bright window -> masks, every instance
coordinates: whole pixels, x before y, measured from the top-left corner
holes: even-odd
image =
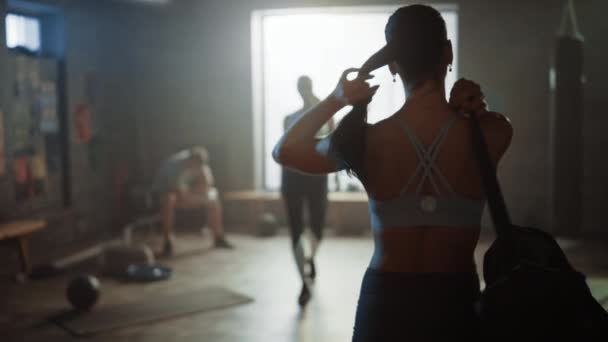
[[[40,22],[37,18],[14,14],[8,14],[6,17],[6,43],[9,48],[23,47],[31,51],[40,51]]]
[[[280,186],[280,168],[271,157],[272,148],[283,131],[283,118],[301,108],[302,101],[297,91],[297,79],[304,74],[312,79],[314,92],[321,100],[332,91],[342,71],[350,67],[358,67],[373,53],[385,44],[384,27],[390,15],[397,7],[386,7],[331,8],[258,11],[253,14],[253,60],[254,118],[256,134],[256,168],[258,175],[258,186],[268,190],[277,190]],[[375,77],[372,83],[381,85],[369,108],[369,122],[376,122],[394,113],[403,104],[404,96],[400,82],[394,83],[387,67],[374,72]],[[457,78],[457,12],[454,6],[437,6],[446,21],[449,36],[453,44],[455,55],[453,72],[448,74],[446,86],[449,91]],[[347,176],[343,171],[330,178],[330,189],[343,191],[350,187],[360,187],[360,183],[355,179]],[[339,120],[350,109],[346,109],[335,117]],[[339,179],[340,188],[336,188],[336,179]]]

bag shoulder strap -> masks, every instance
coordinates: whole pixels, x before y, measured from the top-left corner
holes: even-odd
[[[471,131],[471,135],[473,148],[480,172],[482,184],[487,200],[488,206],[497,235],[504,235],[512,225],[511,221],[501,188],[496,175],[496,171],[494,165],[491,160],[486,141],[478,118],[476,114],[468,114]]]

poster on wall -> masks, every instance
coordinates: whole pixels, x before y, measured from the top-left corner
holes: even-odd
[[[6,172],[6,163],[5,151],[4,124],[4,115],[2,109],[0,109],[0,176],[4,176]]]
[[[27,87],[27,61],[26,56],[18,55],[15,60],[15,79],[14,92],[14,96],[18,98],[25,96]]]
[[[33,133],[31,109],[29,103],[23,100],[15,100],[12,106],[11,120],[12,140],[12,147],[13,151],[22,151],[27,149],[30,145],[32,141],[32,133]]]
[[[44,133],[57,133],[59,130],[59,123],[57,109],[56,88],[54,83],[47,81],[41,83],[41,92],[39,101],[40,119],[40,130]]]
[[[40,62],[38,58],[28,58],[27,76],[28,80],[27,80],[30,90],[31,94],[35,94],[39,90],[41,83],[41,67]]]

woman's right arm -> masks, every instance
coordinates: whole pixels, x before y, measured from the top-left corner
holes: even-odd
[[[310,174],[324,174],[333,172],[337,169],[335,160],[327,155],[323,149],[319,149],[318,146],[322,141],[314,136],[324,124],[345,105],[332,96],[330,96],[307,111],[294,123],[288,127],[273,149],[273,157],[275,161],[285,167],[293,169]]]
[[[358,103],[373,96],[379,86],[371,86],[366,82],[373,77],[369,75],[360,75],[354,80],[347,80],[348,74],[359,71],[353,67],[344,71],[333,93],[307,111],[288,128],[273,149],[273,157],[276,162],[286,167],[310,174],[326,174],[340,170],[343,166],[335,157],[329,155],[329,147],[331,135],[322,139],[316,137],[317,132],[340,110],[346,106]]]

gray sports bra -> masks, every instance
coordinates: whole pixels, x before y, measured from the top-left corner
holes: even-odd
[[[373,230],[377,230],[413,226],[479,226],[484,207],[484,201],[468,199],[455,192],[435,163],[441,146],[445,139],[450,128],[456,120],[455,115],[440,129],[439,133],[428,148],[423,145],[403,120],[399,121],[416,152],[419,160],[419,164],[397,198],[381,201],[369,197],[369,209],[371,217],[371,223]],[[421,194],[422,187],[426,180],[431,183],[435,194]],[[414,193],[408,191],[416,177],[420,177],[420,181]],[[439,181],[446,191],[440,192]]]

